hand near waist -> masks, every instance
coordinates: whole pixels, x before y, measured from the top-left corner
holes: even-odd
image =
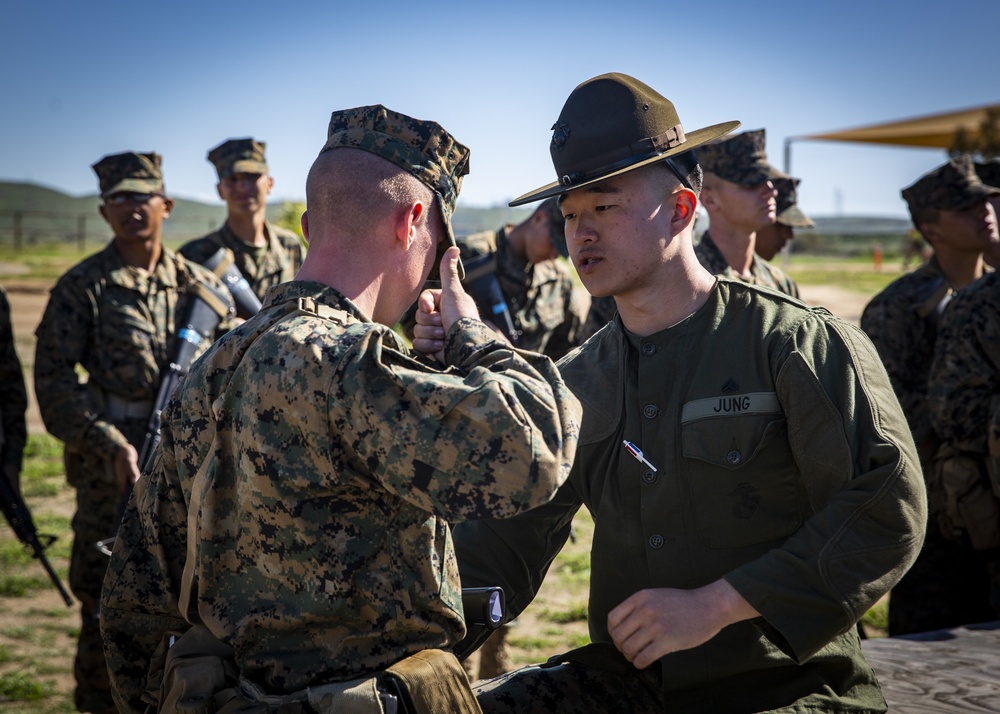
[[[124,493],[132,488],[132,487],[138,480],[140,476],[140,472],[138,464],[138,451],[130,444],[126,444],[118,449],[114,458],[114,468],[117,481],[120,492]]]
[[[465,317],[480,319],[478,310],[472,297],[465,292],[458,276],[458,262],[460,253],[457,247],[450,247],[443,255],[440,266],[441,288],[424,290],[418,298],[412,344],[416,351],[435,356],[439,362],[444,363],[444,354],[445,337],[453,323]]]
[[[608,614],[608,629],[615,645],[636,668],[644,669],[665,655],[698,646],[708,641],[729,624],[759,616],[758,612],[725,580],[720,579],[706,586],[691,590],[667,588],[642,590],[632,595]]]

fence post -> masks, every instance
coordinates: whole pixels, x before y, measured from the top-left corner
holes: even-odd
[[[15,252],[20,252],[22,248],[22,223],[23,213],[20,211],[15,211],[13,215],[13,232],[14,248]]]
[[[77,235],[78,249],[81,253],[85,252],[86,234],[86,230],[85,226],[86,222],[86,214],[79,214],[77,218]]]

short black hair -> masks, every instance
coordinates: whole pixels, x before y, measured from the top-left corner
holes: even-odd
[[[666,159],[663,163],[685,186],[693,191],[699,197],[702,189],[704,175],[695,152],[691,150]]]

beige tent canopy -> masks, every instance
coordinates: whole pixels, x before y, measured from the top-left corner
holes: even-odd
[[[798,137],[800,139],[843,141],[941,148],[948,149],[954,144],[956,133],[961,128],[969,139],[974,140],[978,138],[980,130],[989,111],[1000,111],[1000,103],[976,108],[972,108],[914,118],[898,120],[875,125]]]
[[[980,130],[989,112],[1000,112],[1000,103],[893,121],[850,129],[786,138],[784,149],[784,169],[786,173],[791,173],[791,141],[816,140],[854,142],[942,149],[949,150],[955,143],[956,134],[961,128],[967,141],[976,142],[980,136]]]

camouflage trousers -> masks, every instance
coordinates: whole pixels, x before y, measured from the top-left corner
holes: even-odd
[[[572,662],[556,664],[531,665],[473,685],[474,692],[484,714],[566,714],[582,712],[628,712],[632,714],[660,714],[663,710],[659,665],[625,674]]]
[[[77,507],[72,523],[74,534],[71,556],[69,578],[71,590],[81,604],[81,626],[74,666],[76,685],[74,699],[78,711],[100,714],[118,712],[112,700],[100,629],[99,605],[104,576],[110,559],[96,548],[97,541],[107,538],[116,532],[119,519],[120,498],[117,487],[107,469],[101,467],[93,456],[66,453],[67,471],[75,482]]]

